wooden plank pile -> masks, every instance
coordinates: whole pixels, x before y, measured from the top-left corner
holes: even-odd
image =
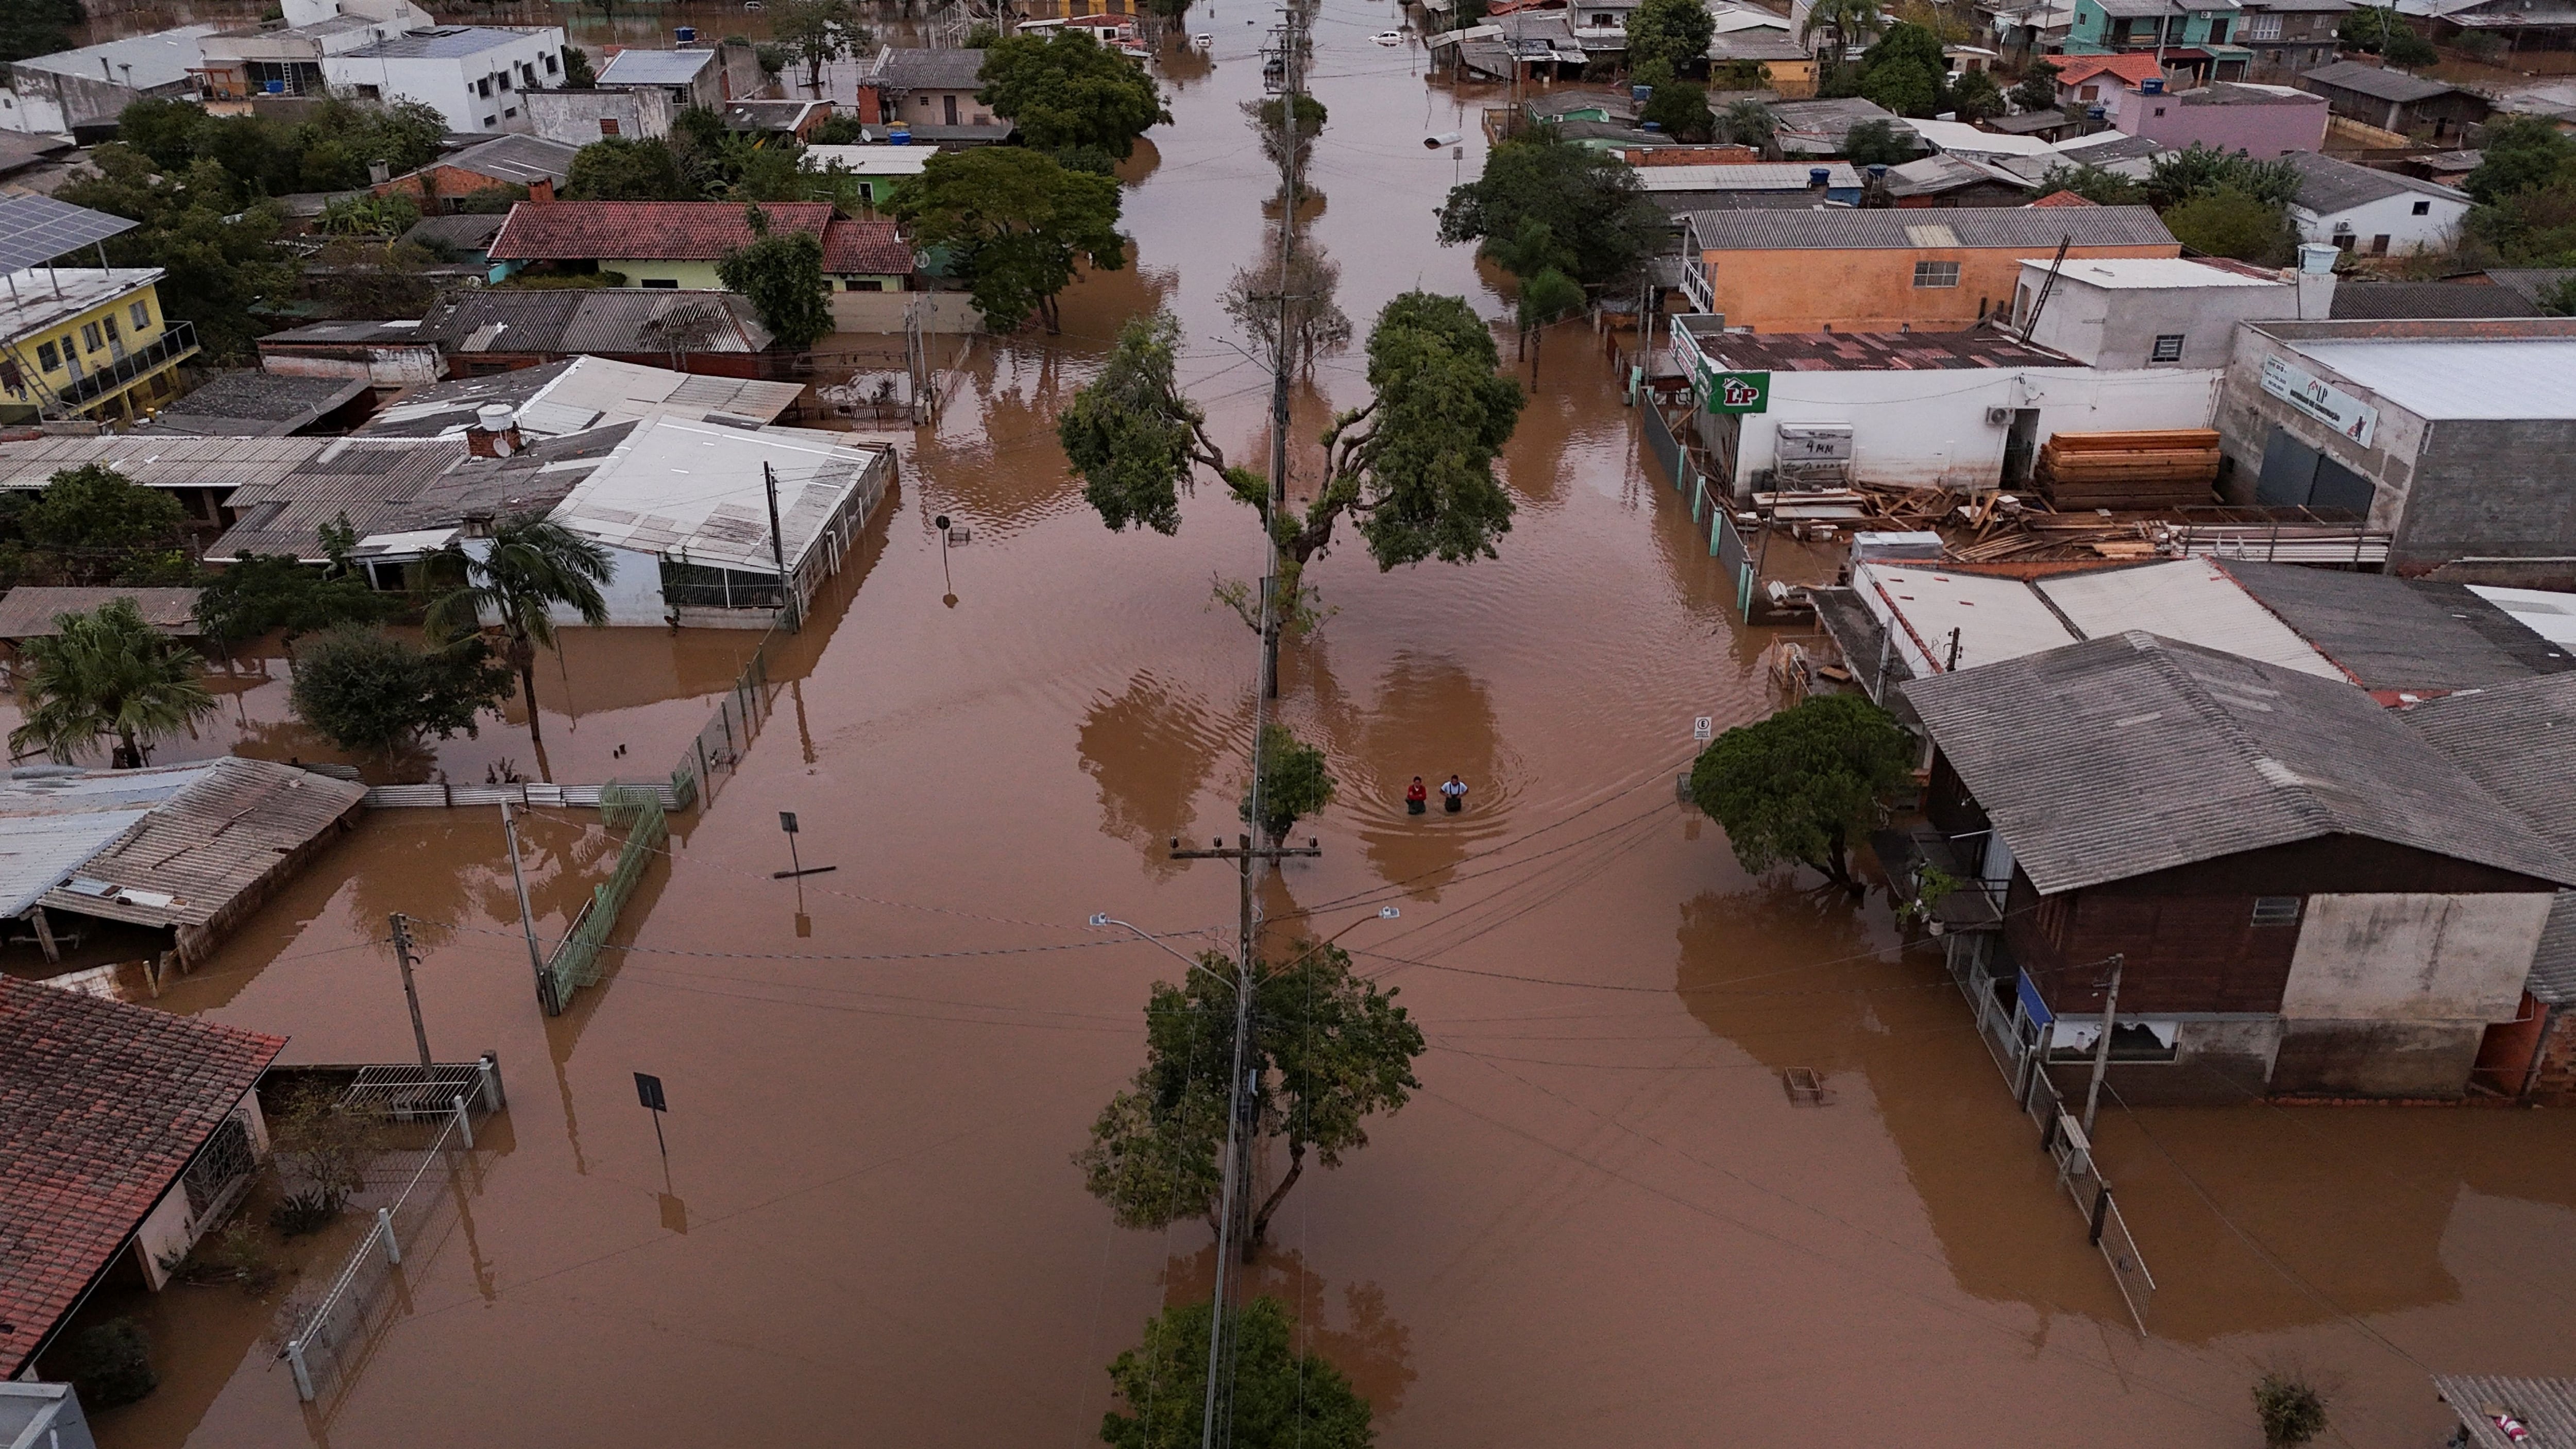
[[[2116,432],[2054,433],[2041,449],[2034,479],[2052,507],[2061,512],[2096,509],[2148,509],[2210,503],[2220,464],[2219,434],[2207,428]]]

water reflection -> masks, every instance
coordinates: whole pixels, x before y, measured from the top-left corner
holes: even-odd
[[[1390,1313],[1383,1288],[1372,1282],[1349,1283],[1336,1296],[1297,1250],[1267,1249],[1258,1264],[1235,1277],[1245,1298],[1271,1297],[1287,1309],[1297,1328],[1297,1345],[1322,1355],[1349,1378],[1354,1389],[1367,1399],[1380,1423],[1400,1410],[1406,1391],[1415,1380],[1409,1328]],[[1160,1276],[1165,1307],[1206,1301],[1213,1290],[1214,1245],[1193,1254],[1170,1258]]]
[[[1401,883],[1423,900],[1436,901],[1459,863],[1474,849],[1506,832],[1521,785],[1516,760],[1503,746],[1495,706],[1484,684],[1453,659],[1401,650],[1386,664],[1364,706],[1340,693],[1329,664],[1329,649],[1319,645],[1294,651],[1294,669],[1283,659],[1283,684],[1309,691],[1341,784],[1337,810],[1357,816],[1363,851],[1379,879]],[[1454,772],[1469,786],[1467,809],[1455,817],[1441,811],[1436,786]],[[1430,810],[1420,817],[1407,814],[1404,793],[1417,774],[1433,792]]]
[[[1147,670],[1139,671],[1118,696],[1097,698],[1076,733],[1082,768],[1099,784],[1103,832],[1138,845],[1148,876],[1159,881],[1177,875],[1185,863],[1168,859],[1168,842],[1172,837],[1194,835],[1195,803],[1221,756],[1231,751],[1242,732],[1237,719],[1214,717],[1204,701]]]

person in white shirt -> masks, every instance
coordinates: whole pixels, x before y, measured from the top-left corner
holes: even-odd
[[[1444,798],[1444,810],[1448,813],[1458,813],[1463,809],[1463,801],[1469,789],[1458,775],[1454,774],[1438,788]]]

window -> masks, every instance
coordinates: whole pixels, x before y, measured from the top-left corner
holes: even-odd
[[[381,86],[361,83],[356,88],[359,98],[369,100],[376,100],[381,99]]]
[[[2153,345],[2150,361],[2160,363],[2178,362],[2182,359],[2185,341],[2185,334],[2163,334],[2156,337]]]
[[[2246,39],[2261,41],[2277,40],[2281,38],[2283,17],[2278,14],[2263,13],[2247,17]]]
[[[56,346],[51,341],[39,344],[37,356],[40,367],[46,371],[58,370],[60,364],[60,358]]]
[[[495,115],[487,115],[482,118],[481,124],[485,128],[496,128],[498,119]]]
[[[844,289],[850,292],[882,292],[884,288],[883,281],[875,279],[858,279],[848,281]]]
[[[505,109],[504,116],[508,118],[516,118],[519,113],[517,108],[514,107]]]
[[[2251,924],[2258,927],[2296,924],[2300,917],[2302,901],[2298,896],[2264,896],[2255,898],[2251,914]]]
[[[111,314],[102,319],[106,337],[111,344],[118,342],[120,338],[119,328],[115,316]]]
[[[640,284],[643,288],[652,289],[676,289],[678,285],[677,279],[643,279]]]
[[[600,134],[605,137],[612,137],[620,135],[620,121],[615,118],[601,118],[598,123]]]
[[[512,77],[505,71],[497,74],[496,78],[500,91],[507,92],[512,90]]]
[[[82,340],[86,351],[97,351],[103,346],[99,325],[95,322],[82,325]]]
[[[559,64],[556,55],[550,52],[544,56],[544,67],[547,74],[552,75],[559,72]]]
[[[2377,234],[2373,238],[2370,250],[2372,255],[2381,256],[2388,254],[2392,238],[2387,234]]]
[[[493,94],[491,80],[488,76],[476,82],[478,96],[488,98]]]
[[[2411,214],[2417,216],[2424,216],[2429,215],[2430,204],[2429,200],[2418,200],[2413,203]]]
[[[2229,22],[2223,19],[2217,19],[2210,23],[2207,43],[2211,45],[2222,45],[2227,44],[2230,26]]]
[[[2162,106],[2156,106],[2153,111],[2153,115],[2157,117],[2163,117],[2166,113],[2166,107]]]
[[[537,88],[539,81],[535,65],[522,62],[520,68],[524,88]]]
[[[151,324],[151,316],[147,303],[139,300],[130,305],[129,314],[133,327],[139,332],[148,328]]]
[[[1917,261],[1914,266],[1913,285],[1917,289],[1938,288],[1955,288],[1959,283],[1960,263],[1953,261]]]

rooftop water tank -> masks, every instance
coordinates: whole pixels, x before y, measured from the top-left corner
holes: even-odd
[[[889,128],[886,133],[885,144],[901,146],[910,144],[911,134],[907,126],[897,125]]]
[[[683,45],[692,44],[698,39],[695,27],[691,26],[679,26],[675,28],[675,42]]]

